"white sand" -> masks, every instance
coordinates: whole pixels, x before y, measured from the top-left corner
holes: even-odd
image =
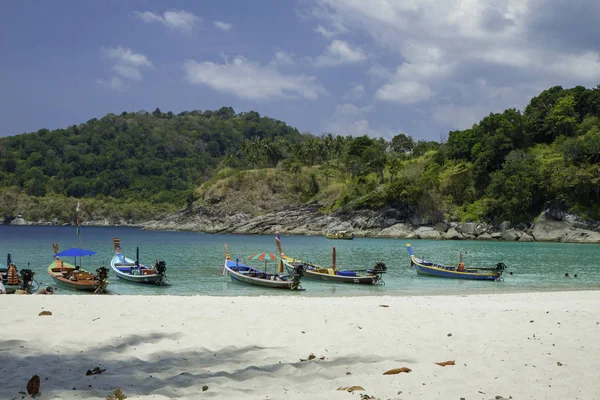
[[[36,373],[41,379],[40,399],[104,399],[119,386],[128,399],[357,399],[369,397],[380,399],[493,399],[497,396],[516,399],[600,399],[600,292],[558,292],[496,295],[334,298],[288,297],[78,296],[0,296],[0,399],[20,399],[28,380]],[[387,370],[407,366],[413,372],[394,375],[382,375]],[[349,393],[336,388],[360,384],[366,390]],[[100,375],[86,376],[85,372],[98,367],[107,369]],[[455,360],[457,365],[442,367],[434,363]],[[53,312],[51,316],[37,316],[43,309]],[[317,358],[303,362],[311,353]]]

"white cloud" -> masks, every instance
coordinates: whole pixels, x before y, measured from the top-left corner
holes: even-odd
[[[386,84],[376,91],[376,98],[385,101],[391,101],[406,104],[411,104],[427,100],[432,97],[434,93],[430,87],[426,84],[415,81],[400,81]]]
[[[129,89],[129,86],[124,80],[117,76],[113,76],[107,80],[99,79],[96,80],[97,83],[103,86],[107,87],[111,89],[119,92],[123,92]]]
[[[215,21],[213,22],[215,27],[226,32],[229,32],[233,27],[233,25],[229,23],[227,23],[220,21]]]
[[[140,12],[136,10],[135,14],[146,23],[159,23],[168,28],[186,33],[190,33],[200,20],[200,18],[194,14],[183,10],[172,10],[168,11],[165,11],[162,15],[149,11]]]
[[[103,57],[116,61],[112,68],[114,74],[109,80],[98,79],[97,82],[104,86],[120,92],[126,91],[130,86],[126,81],[141,81],[143,78],[140,69],[144,67],[151,67],[153,63],[144,55],[133,51],[133,50],[121,47],[114,48],[101,48],[100,52]]]
[[[136,53],[132,50],[120,47],[115,48],[107,48],[109,49],[102,48],[101,50],[106,57],[108,58],[117,60],[117,62],[130,65],[135,67],[150,66],[152,65],[146,56],[142,54]]]
[[[600,12],[600,3],[595,0],[581,0],[576,7],[561,0],[466,0],[459,2],[448,0],[308,0],[309,13],[318,33],[327,37],[335,36],[335,26],[341,26],[352,34],[355,46],[377,49],[385,57],[378,57],[378,65],[370,67],[369,74],[374,81],[381,80],[380,87],[375,93],[376,99],[407,104],[420,102],[431,113],[435,112],[437,121],[464,126],[467,119],[480,116],[480,110],[501,111],[506,108],[524,105],[536,92],[531,91],[558,85],[569,87],[577,85],[596,86],[600,75],[600,59],[597,46],[600,28],[593,18]],[[472,83],[478,80],[489,81],[496,90],[482,91]],[[333,65],[331,54],[327,60]],[[391,68],[397,68],[393,74],[389,72]],[[495,95],[498,90],[503,96]]]
[[[352,100],[357,100],[361,98],[364,94],[365,90],[365,87],[361,84],[354,84],[351,90],[343,96],[345,99]]]
[[[332,66],[342,64],[349,64],[361,62],[367,59],[366,55],[359,49],[353,49],[348,42],[340,40],[333,40],[324,53],[316,58],[315,65],[320,66]]]
[[[116,73],[121,76],[133,80],[140,81],[142,80],[142,76],[139,70],[135,67],[129,65],[121,64],[117,64],[111,69]]]
[[[289,65],[294,64],[294,55],[283,51],[280,51],[275,54],[275,58],[272,62],[273,65]]]
[[[364,114],[369,112],[373,109],[370,107],[358,107],[351,103],[337,104],[335,110],[330,119],[325,123],[325,131],[340,135],[347,135],[358,136],[367,135],[372,137],[389,136],[389,130],[380,131],[376,130],[371,127],[369,122],[364,116]]]
[[[185,62],[184,67],[186,78],[189,83],[208,86],[217,91],[236,95],[241,98],[257,100],[261,99],[284,98],[292,98],[301,97],[312,100],[326,93],[314,77],[302,75],[287,75],[280,73],[273,65],[262,66],[241,56],[236,56],[231,62],[227,61],[222,64],[210,62],[198,62],[191,60]]]

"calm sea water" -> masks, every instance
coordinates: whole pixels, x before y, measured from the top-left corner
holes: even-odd
[[[152,265],[156,259],[165,260],[171,286],[165,287],[142,286],[125,282],[109,272],[110,289],[118,294],[155,295],[215,295],[236,296],[259,295],[324,296],[348,296],[491,293],[524,291],[600,289],[600,245],[579,244],[414,240],[410,242],[417,256],[440,263],[457,264],[462,250],[466,266],[492,267],[501,260],[514,275],[505,274],[502,282],[466,281],[418,276],[410,266],[405,239],[356,238],[350,241],[334,240],[313,236],[282,236],[281,240],[285,254],[325,266],[331,264],[332,246],[336,247],[337,263],[340,268],[369,268],[381,259],[388,268],[384,286],[349,285],[303,280],[302,285],[305,291],[297,292],[258,288],[230,281],[221,274],[224,257],[224,243],[228,243],[231,256],[245,261],[252,254],[266,251],[276,253],[274,236],[227,235],[180,232],[145,231],[135,228],[95,227],[82,227],[79,245],[75,227],[19,226],[0,226],[0,259],[4,264],[6,255],[10,253],[18,268],[29,267],[35,271],[37,280],[47,284],[52,282],[46,270],[53,257],[52,243],[58,243],[61,251],[76,245],[99,253],[84,259],[81,267],[92,271],[102,264],[108,266],[113,255],[113,237],[120,237],[123,254],[134,259],[137,245],[140,249],[140,262]],[[266,270],[275,271],[277,262],[268,262]],[[578,274],[578,278],[565,278],[565,273]],[[265,267],[264,262],[258,262],[251,265]],[[60,289],[58,293],[74,293]]]

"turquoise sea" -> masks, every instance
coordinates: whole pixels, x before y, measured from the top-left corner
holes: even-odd
[[[137,245],[140,249],[140,263],[153,264],[156,259],[165,260],[171,287],[157,287],[137,285],[119,280],[113,273],[109,273],[110,289],[117,294],[154,295],[204,295],[227,296],[270,295],[306,296],[348,296],[493,293],[535,291],[600,289],[600,245],[581,244],[410,240],[416,256],[440,263],[457,264],[462,250],[466,266],[491,267],[501,260],[509,267],[503,281],[493,282],[466,281],[418,276],[410,266],[405,239],[356,238],[352,240],[333,240],[315,236],[280,236],[284,251],[290,256],[325,266],[330,265],[332,246],[336,247],[337,263],[340,268],[371,268],[379,259],[386,264],[388,271],[384,277],[385,285],[377,286],[349,285],[303,280],[301,285],[306,291],[298,292],[258,288],[230,281],[221,274],[224,257],[224,243],[228,244],[231,257],[245,261],[252,254],[263,252],[277,253],[273,236],[204,234],[191,232],[146,231],[135,228],[111,227],[82,227],[79,244],[75,227],[25,226],[0,226],[0,262],[5,263],[6,253],[11,253],[12,259],[19,269],[29,267],[36,272],[36,279],[46,285],[52,282],[46,270],[53,257],[52,243],[59,243],[60,251],[79,246],[99,253],[82,261],[82,268],[94,271],[101,264],[108,266],[113,254],[113,237],[120,237],[123,254],[134,259]],[[273,271],[277,268],[276,262],[268,262],[267,269]],[[565,278],[565,273],[578,274],[578,278]],[[66,290],[59,290],[57,294],[73,294]],[[257,262],[256,266],[264,267],[264,262]]]

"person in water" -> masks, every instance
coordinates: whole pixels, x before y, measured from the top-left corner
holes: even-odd
[[[569,278],[569,276],[570,278],[569,273],[565,273],[565,278]]]

